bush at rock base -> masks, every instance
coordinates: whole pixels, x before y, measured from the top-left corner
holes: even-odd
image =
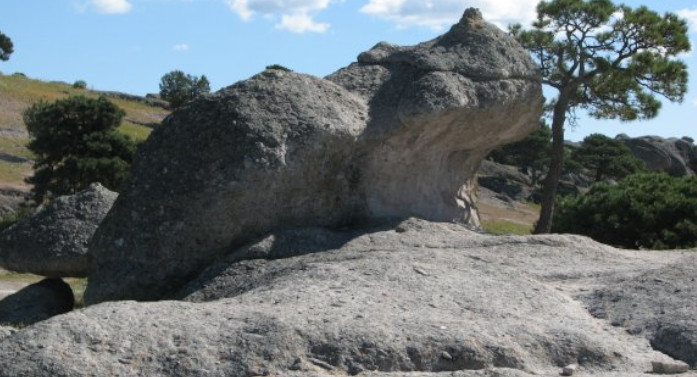
[[[688,248],[697,246],[697,177],[685,177],[677,178],[662,174],[639,174],[630,176],[615,186],[602,183],[593,186],[586,194],[562,198],[558,203],[553,232],[560,233],[575,233],[589,236],[600,242],[627,248],[650,248],[655,249]]]

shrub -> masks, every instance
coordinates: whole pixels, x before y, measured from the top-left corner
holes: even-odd
[[[594,184],[587,193],[563,198],[558,202],[552,231],[558,233],[575,233],[589,236],[600,242],[620,247],[662,249],[697,247],[697,177],[673,177],[663,174],[652,173],[631,175],[616,185],[601,183]]]
[[[286,67],[279,64],[273,64],[265,67],[268,70],[279,70],[287,72],[292,72],[292,70]]]
[[[86,89],[87,87],[87,85],[86,81],[82,80],[78,80],[73,83],[73,88],[80,89]]]

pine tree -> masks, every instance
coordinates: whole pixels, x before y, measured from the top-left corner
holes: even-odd
[[[34,186],[32,190],[35,200],[40,203],[55,196],[76,193],[88,187],[90,183],[99,182],[111,190],[116,190],[127,177],[130,171],[130,164],[135,153],[136,145],[130,138],[116,131],[125,113],[105,98],[93,99],[82,96],[75,96],[52,103],[40,102],[32,106],[24,112],[24,120],[32,140],[27,147],[36,155],[33,176],[26,180]]]
[[[625,144],[618,140],[613,139],[601,134],[591,134],[584,139],[581,145],[573,154],[573,158],[585,168],[589,170],[595,182],[600,182],[608,178],[619,180],[629,175],[639,173],[645,171],[645,165],[643,161],[634,156],[629,148]]]
[[[196,98],[202,95],[210,92],[210,85],[208,80],[204,74],[201,78],[190,75],[178,70],[167,73],[163,76],[159,85],[160,89],[160,95],[164,100],[168,101],[171,107],[175,109]]]
[[[671,13],[660,15],[643,6],[633,9],[623,5],[616,5],[608,0],[553,0],[540,2],[537,8],[538,18],[529,31],[518,25],[511,26],[511,32],[531,54],[541,70],[543,83],[557,90],[558,94],[552,104],[552,142],[550,167],[544,186],[541,215],[535,229],[535,233],[548,233],[551,227],[557,186],[562,173],[564,154],[564,128],[569,112],[578,109],[586,110],[590,116],[600,119],[619,119],[623,121],[654,118],[658,113],[662,103],[655,97],[660,95],[671,101],[682,101],[687,90],[687,66],[675,58],[679,54],[690,50],[686,22]]]
[[[13,44],[11,40],[11,39],[1,32],[0,33],[0,60],[7,61],[14,50],[13,49]]]

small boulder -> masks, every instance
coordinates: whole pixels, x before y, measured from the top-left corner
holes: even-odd
[[[115,201],[117,194],[105,188],[98,183],[94,183],[87,189],[74,195],[60,197],[32,216],[17,223],[0,233],[0,267],[14,271],[52,277],[83,277],[87,275],[87,245],[95,231]]]
[[[562,370],[561,375],[564,376],[573,376],[578,369],[579,365],[577,364],[572,364],[565,366]]]
[[[686,373],[689,369],[689,365],[680,361],[672,362],[652,361],[652,372],[655,374],[679,374]]]
[[[61,279],[55,278],[48,278],[36,283],[28,286],[11,295],[6,297],[0,301],[0,325],[20,326],[24,326],[48,319],[54,316],[68,312],[73,309],[75,300],[72,290],[69,285]]]

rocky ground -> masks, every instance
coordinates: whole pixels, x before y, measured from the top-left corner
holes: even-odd
[[[688,313],[697,310],[697,286],[683,283],[679,297],[650,294],[656,286],[645,274],[669,275],[680,265],[695,264],[695,254],[688,251],[653,252],[617,250],[578,236],[483,236],[456,225],[410,220],[396,226],[348,233],[313,229],[280,231],[238,250],[229,260],[216,264],[172,297],[184,300],[138,303],[129,301],[105,303],[59,316],[22,330],[0,341],[0,376],[45,375],[179,376],[328,375],[406,376],[507,376],[558,375],[565,365],[580,364],[576,376],[639,376],[652,371],[652,361],[682,366],[667,355],[652,348],[654,322],[666,326],[680,324],[681,317],[652,317],[652,312],[639,312],[634,322],[615,321],[613,315],[597,315],[605,309],[606,300],[592,300],[603,292],[624,291],[624,280],[641,284],[652,298],[651,308],[664,307],[668,313],[678,306]],[[697,353],[697,341],[677,339],[681,348],[691,354]],[[608,300],[631,312],[632,300]],[[640,301],[644,296],[628,294]],[[270,259],[243,259],[262,256]]]

